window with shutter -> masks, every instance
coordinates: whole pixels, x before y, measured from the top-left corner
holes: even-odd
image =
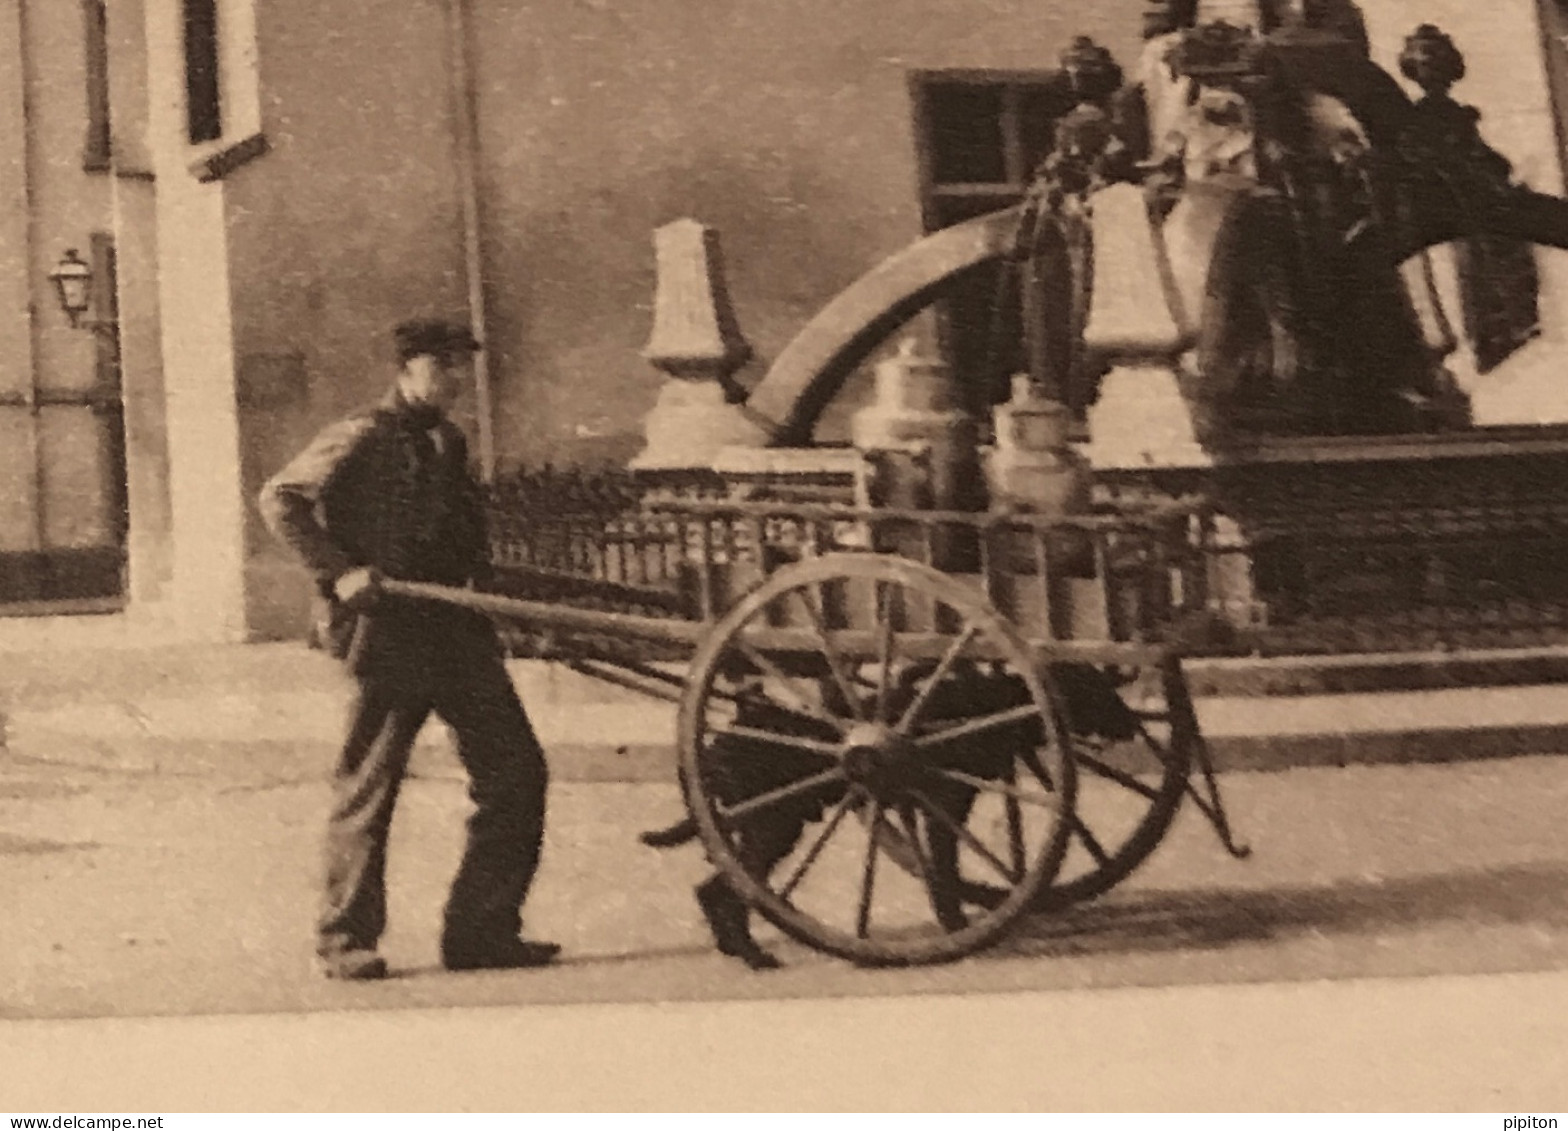
[[[218,140],[223,134],[217,0],[183,0],[187,128],[189,141],[195,145]]]
[[[89,172],[106,172],[110,169],[112,153],[108,44],[107,37],[107,12],[105,0],[83,0],[87,127],[84,145],[83,168]]]

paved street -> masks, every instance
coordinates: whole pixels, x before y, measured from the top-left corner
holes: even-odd
[[[711,953],[689,893],[703,866],[695,846],[660,854],[636,844],[635,833],[679,812],[673,787],[646,783],[562,782],[555,787],[545,862],[531,906],[529,929],[566,944],[566,962],[551,970],[450,976],[435,969],[439,908],[457,857],[466,802],[461,782],[442,773],[410,781],[394,832],[388,957],[400,976],[385,985],[347,986],[319,982],[308,965],[318,843],[326,794],[318,775],[280,775],[264,764],[201,765],[184,772],[73,765],[14,753],[0,758],[0,919],[0,1000],[5,1016],[33,1018],[557,1002],[687,1001],[1171,985],[1568,968],[1568,758],[1542,757],[1418,766],[1360,766],[1226,774],[1229,801],[1242,836],[1257,850],[1247,862],[1228,859],[1195,813],[1187,811],[1153,861],[1109,897],[1061,917],[1034,920],[993,950],[948,968],[866,972],[786,943],[777,946],[789,969],[759,976]]]

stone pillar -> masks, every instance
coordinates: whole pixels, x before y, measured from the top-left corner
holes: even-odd
[[[183,21],[177,0],[145,0],[150,148],[156,175],[156,212],[158,228],[157,302],[162,329],[160,347],[166,400],[170,516],[173,546],[170,597],[176,632],[196,640],[243,641],[247,636],[244,578],[244,530],[248,505],[241,486],[229,250],[222,181],[204,185],[191,175],[183,112]]]
[[[145,12],[141,0],[117,0],[108,6],[109,78],[113,116],[111,183],[119,289],[118,300],[119,338],[124,405],[129,517],[129,588],[133,611],[155,606],[166,599],[173,574],[173,536],[169,487],[169,461],[158,283],[157,197],[149,139]]]
[[[728,295],[717,232],[691,219],[679,219],[657,230],[654,235],[657,267],[657,286],[653,329],[642,356],[668,376],[655,405],[644,421],[645,449],[629,465],[635,470],[652,471],[710,467],[722,448],[739,445],[762,446],[768,435],[736,402],[743,393],[733,382],[734,373],[751,358],[751,349],[741,333]]]
[[[1208,583],[1209,611],[1237,629],[1252,629],[1268,625],[1268,606],[1258,598],[1253,558],[1243,530],[1234,519],[1226,515],[1216,515],[1210,542],[1211,553]]]
[[[0,211],[0,359],[0,393],[31,398],[35,383],[35,348],[34,311],[36,300],[51,301],[47,294],[34,297],[35,265],[43,257],[34,253],[32,174],[29,137],[33,126],[27,115],[24,6],[16,0],[0,0],[0,155],[0,197],[6,204]],[[11,411],[0,414],[0,551],[38,550],[36,460],[29,413]]]
[[[1177,466],[1210,463],[1200,440],[1208,428],[1200,408],[1182,393],[1180,355],[1193,343],[1192,315],[1183,308],[1178,282],[1187,264],[1171,261],[1181,249],[1164,243],[1151,222],[1142,192],[1132,185],[1116,185],[1096,195],[1094,216],[1095,284],[1085,335],[1087,349],[1112,361],[1096,402],[1089,412],[1090,443],[1086,451],[1095,467]]]

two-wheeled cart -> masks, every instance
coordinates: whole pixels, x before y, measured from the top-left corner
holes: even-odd
[[[1199,515],[1181,507],[1071,518],[711,501],[652,502],[607,523],[561,567],[513,566],[502,594],[393,582],[397,597],[452,602],[498,618],[520,652],[552,657],[587,675],[678,704],[677,765],[686,805],[708,855],[753,908],[787,934],[812,947],[864,964],[932,963],[955,959],[990,945],[1023,915],[1101,895],[1131,873],[1160,843],[1184,798],[1191,798],[1237,855],[1182,671],[1180,633],[1206,601]]]

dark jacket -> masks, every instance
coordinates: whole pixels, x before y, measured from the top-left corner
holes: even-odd
[[[469,468],[466,439],[459,428],[444,417],[427,416],[404,405],[394,392],[378,405],[352,414],[322,431],[312,443],[263,487],[258,505],[269,530],[293,549],[312,573],[316,588],[312,642],[329,650],[359,675],[429,678],[455,663],[497,654],[496,634],[486,618],[447,606],[385,597],[370,614],[354,615],[333,598],[333,585],[340,576],[360,567],[374,567],[390,578],[462,587],[487,580],[490,570],[483,495]]]

